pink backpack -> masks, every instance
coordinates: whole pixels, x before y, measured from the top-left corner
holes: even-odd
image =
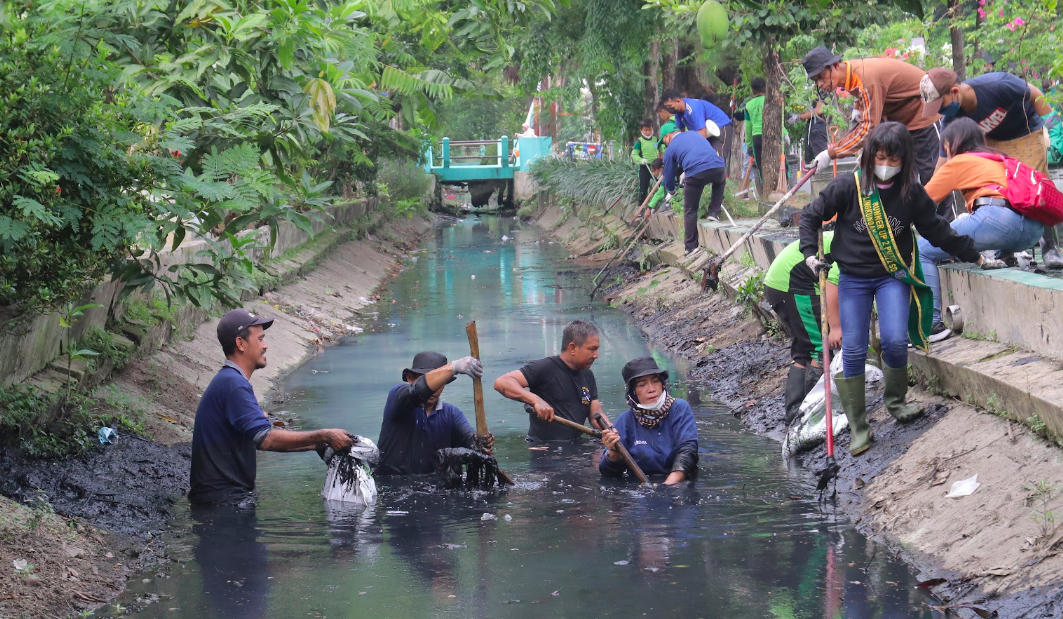
[[[1063,193],[1056,187],[1051,179],[1014,158],[991,153],[972,152],[968,154],[1003,163],[1008,183],[1006,187],[995,186],[1019,213],[1049,226],[1063,223]]]

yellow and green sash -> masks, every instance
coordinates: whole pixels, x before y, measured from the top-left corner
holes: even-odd
[[[918,251],[918,243],[913,229],[913,252],[911,266],[906,265],[902,259],[877,188],[873,183],[871,194],[865,194],[861,188],[860,173],[856,172],[856,180],[860,202],[860,208],[865,221],[870,238],[886,271],[909,286],[911,290],[908,324],[909,337],[913,346],[924,351],[929,351],[929,337],[932,327],[933,294],[929,286],[925,283]]]

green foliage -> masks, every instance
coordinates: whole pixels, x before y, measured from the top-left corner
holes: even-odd
[[[737,288],[736,302],[750,308],[760,302],[763,295],[763,287],[764,273],[757,273],[747,277]]]
[[[103,329],[94,326],[89,329],[82,338],[81,345],[91,350],[97,351],[100,356],[108,360],[113,364],[115,368],[121,368],[125,366],[129,359],[129,351],[121,347],[113,334]]]
[[[604,210],[620,196],[622,204],[615,206],[613,212],[623,212],[623,209],[634,206],[637,195],[637,171],[631,161],[613,161],[594,159],[572,161],[562,158],[542,158],[532,164],[530,170],[531,175],[542,189],[552,193],[561,200],[566,203],[598,207]]]
[[[378,165],[378,169],[376,178],[381,192],[390,200],[394,202],[400,202],[408,200],[424,201],[431,183],[431,177],[413,161],[408,159],[381,161]]]
[[[114,428],[120,433],[142,433],[145,406],[123,394],[117,387],[112,387],[98,399],[74,392],[69,395],[50,395],[32,386],[17,385],[0,389],[0,444],[8,446],[20,446],[32,457],[49,458],[76,455],[97,444],[97,429],[107,425]]]
[[[1060,493],[1060,488],[1048,481],[1043,480],[1036,482],[1031,482],[1023,485],[1022,489],[1027,492],[1026,503],[1025,507],[1031,511],[1030,517],[1038,527],[1040,537],[1047,538],[1055,532],[1056,526],[1054,513],[1050,508],[1051,503]]]

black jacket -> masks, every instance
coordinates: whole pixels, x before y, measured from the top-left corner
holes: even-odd
[[[837,215],[834,239],[831,245],[831,254],[843,273],[863,277],[873,278],[887,275],[868,233],[858,201],[859,194],[854,174],[847,174],[839,177],[826,187],[812,203],[803,209],[800,222],[800,250],[805,257],[816,255],[818,248],[818,233],[823,222]],[[970,237],[957,234],[946,220],[937,215],[935,204],[920,185],[907,200],[902,198],[896,182],[892,187],[878,190],[902,258],[908,264],[913,251],[912,226],[931,243],[966,262],[976,262],[979,255]]]

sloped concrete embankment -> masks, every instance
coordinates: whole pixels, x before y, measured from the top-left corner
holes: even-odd
[[[871,419],[876,441],[872,450],[858,459],[847,455],[848,434],[839,437],[837,459],[841,467],[837,499],[825,508],[845,511],[866,534],[881,541],[916,567],[922,582],[958,616],[1047,617],[1063,613],[1063,530],[1051,515],[1063,509],[1058,489],[1063,487],[1063,452],[1043,436],[1058,438],[1056,420],[1062,419],[1058,396],[1063,375],[1056,360],[1031,350],[1036,346],[955,337],[937,346],[931,354],[913,353],[909,360],[923,388],[914,388],[909,397],[928,407],[927,416],[904,427],[893,422],[879,402],[872,402]],[[723,270],[721,294],[704,294],[700,289],[700,271],[709,257],[684,258],[678,238],[682,223],[667,215],[656,215],[647,232],[647,240],[628,254],[628,261],[606,273],[605,299],[635,316],[654,341],[690,361],[690,378],[711,388],[751,430],[782,440],[782,393],[789,357],[786,336],[775,336],[769,311],[735,302],[796,233],[773,226],[756,236]],[[1042,295],[1054,294],[1052,285],[998,289],[993,286],[1013,286],[1026,275],[986,278],[982,273],[945,267],[946,295],[963,300],[968,327],[998,333],[1022,333],[1002,325],[1025,318],[1016,308],[1038,308]],[[616,237],[622,242],[632,230],[618,218],[579,217],[549,206],[539,211],[537,222],[568,244],[573,256],[591,266],[600,266],[615,253]],[[740,222],[738,227],[702,222],[699,237],[710,253],[722,252],[741,236],[751,222]],[[1006,295],[1012,310],[1002,317],[983,309],[967,309],[979,297],[960,297],[955,288],[970,285],[986,294]],[[944,498],[952,483],[977,474],[981,486],[972,496],[956,499]],[[799,464],[810,471],[820,470],[826,460],[822,448],[799,458]],[[981,308],[1000,303],[1000,299],[981,300]],[[588,252],[603,246],[610,249],[592,254]]]
[[[142,417],[145,437],[122,437],[117,445],[92,449],[82,457],[44,463],[27,459],[15,449],[0,454],[0,492],[26,505],[0,496],[0,560],[10,568],[0,573],[0,617],[68,616],[95,607],[119,594],[127,577],[165,556],[158,534],[187,489],[191,431],[199,397],[223,361],[213,321],[204,312],[192,311],[117,327],[134,348],[141,343],[144,347],[102,387],[120,395],[122,407],[135,408]],[[396,274],[413,245],[436,226],[437,217],[391,220],[375,215],[370,219],[358,218],[289,249],[273,260],[262,260],[263,293],[244,302],[250,310],[277,317],[268,334],[268,367],[255,373],[252,382],[261,401],[269,398],[278,379],[333,340],[359,331],[358,324],[372,317],[378,288]],[[27,559],[33,578],[11,571],[12,561]],[[56,369],[47,368],[27,380],[45,386]],[[299,420],[287,420],[297,428]]]

